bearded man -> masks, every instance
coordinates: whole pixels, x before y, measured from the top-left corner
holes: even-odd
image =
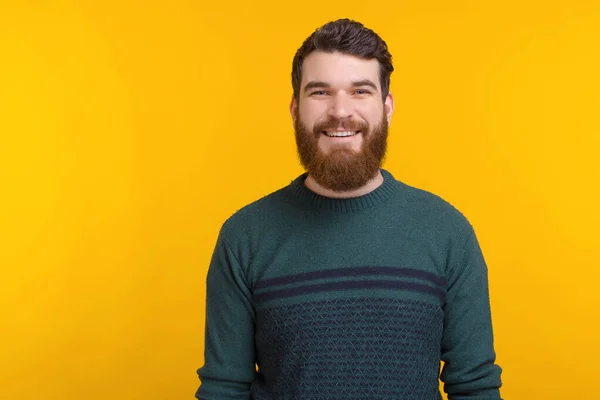
[[[206,400],[221,399],[366,399],[440,400],[440,378],[450,400],[500,400],[501,368],[496,365],[488,288],[487,268],[471,224],[458,210],[434,194],[406,185],[382,167],[395,100],[389,91],[392,60],[386,44],[376,33],[355,21],[343,19],[326,23],[306,39],[294,57],[292,69],[293,94],[290,107],[300,161],[306,172],[279,190],[239,210],[222,225],[208,271],[204,366],[198,370],[201,383],[195,397]]]

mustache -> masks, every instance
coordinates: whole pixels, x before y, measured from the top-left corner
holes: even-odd
[[[366,132],[369,130],[369,126],[366,121],[346,120],[342,120],[333,117],[317,123],[316,122],[313,128],[313,133],[316,135],[320,135],[322,131],[331,130],[341,129],[351,131],[359,131]]]

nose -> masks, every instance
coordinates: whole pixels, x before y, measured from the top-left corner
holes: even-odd
[[[329,115],[338,119],[343,119],[348,118],[352,116],[352,103],[350,98],[344,94],[339,93],[332,97],[331,104],[328,113]]]

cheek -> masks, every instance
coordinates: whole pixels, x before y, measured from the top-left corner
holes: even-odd
[[[384,115],[385,117],[383,105],[382,107],[373,108],[367,111],[363,114],[363,116],[368,122],[370,126],[375,126],[381,123],[382,118]]]
[[[314,123],[327,117],[327,109],[325,104],[320,104],[326,102],[315,102],[319,104],[301,104],[298,110],[302,121],[304,121],[307,125],[313,127]]]

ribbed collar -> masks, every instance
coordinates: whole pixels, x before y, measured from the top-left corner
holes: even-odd
[[[401,185],[388,170],[380,169],[384,180],[382,184],[374,190],[364,195],[358,197],[341,199],[337,198],[332,198],[320,195],[307,188],[304,182],[309,173],[305,173],[297,177],[287,188],[288,196],[290,201],[308,208],[317,209],[335,212],[355,212],[364,210],[378,205],[384,202],[394,195]]]

